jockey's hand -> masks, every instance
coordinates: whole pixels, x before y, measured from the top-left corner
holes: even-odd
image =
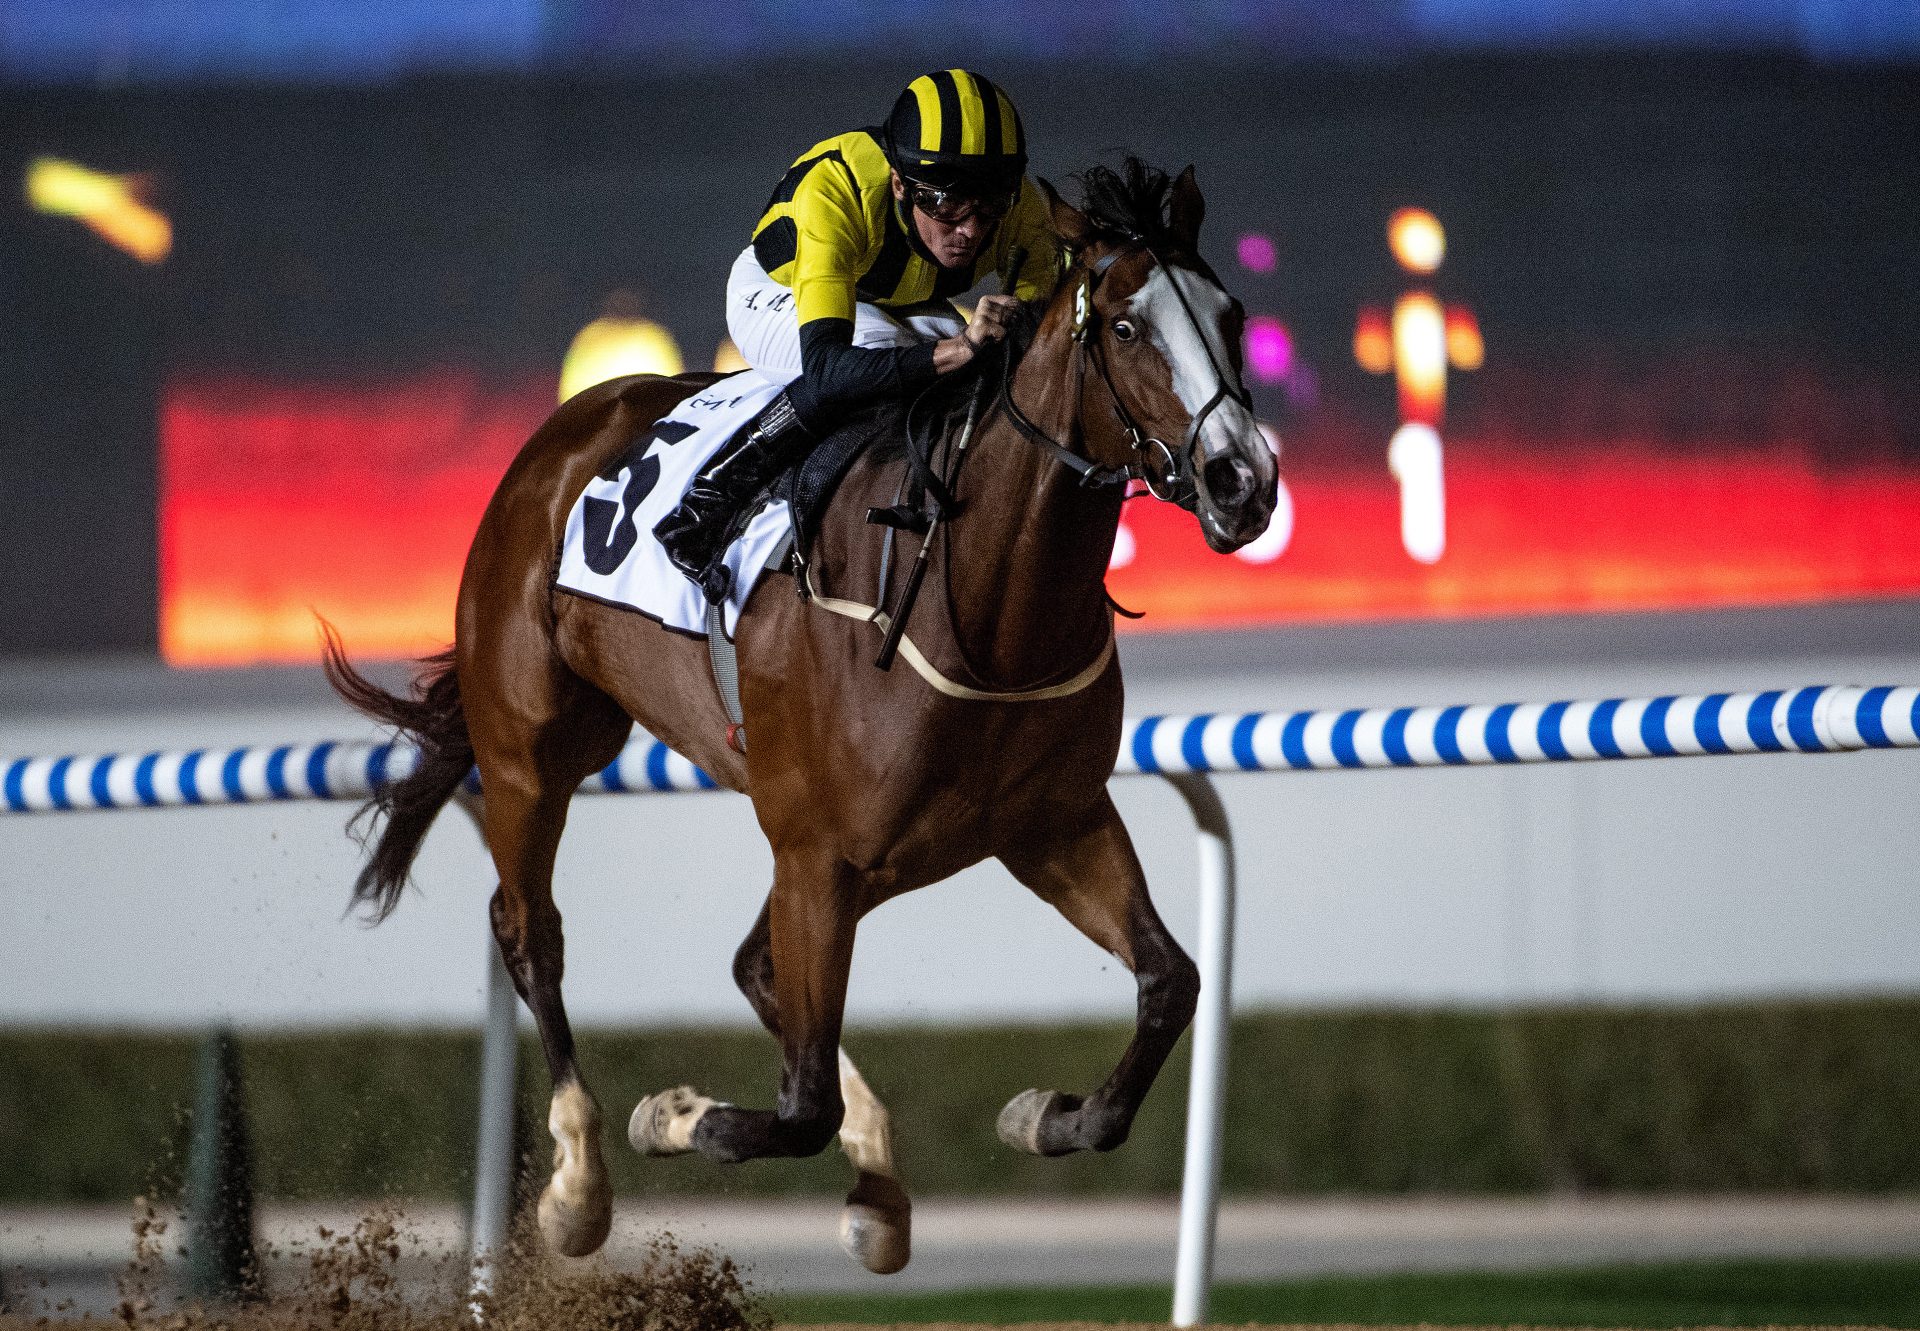
[[[989,343],[1004,339],[1021,307],[1021,302],[1013,295],[989,294],[979,299],[972,318],[963,334],[976,351]]]
[[[935,345],[934,365],[937,372],[943,374],[956,370],[969,363],[978,351],[988,344],[1005,338],[1020,307],[1020,300],[1010,295],[987,295],[980,298],[970,322],[960,335],[942,340]]]

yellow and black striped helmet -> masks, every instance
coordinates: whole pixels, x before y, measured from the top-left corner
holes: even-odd
[[[943,189],[974,187],[1009,189],[1018,183],[1027,163],[1026,141],[1019,117],[1011,99],[986,77],[964,69],[948,69],[917,77],[898,97],[884,129],[889,160],[904,179]]]

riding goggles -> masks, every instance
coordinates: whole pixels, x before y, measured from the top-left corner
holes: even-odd
[[[978,190],[945,189],[914,182],[908,185],[909,199],[913,207],[942,225],[956,225],[974,216],[989,224],[999,221],[1009,212],[1015,200],[1018,189],[996,190],[983,193]]]

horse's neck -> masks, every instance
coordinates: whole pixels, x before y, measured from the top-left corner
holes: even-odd
[[[1081,668],[1101,648],[1110,629],[1103,585],[1118,519],[1119,497],[1111,490],[1085,488],[1077,475],[1021,434],[1003,412],[989,411],[979,428],[958,489],[964,512],[951,528],[946,577],[951,593],[951,628],[969,665],[990,685],[1020,687]],[[1018,401],[1025,415],[1052,438],[1069,446],[1078,442],[1083,377],[1072,374],[1069,344],[1057,338],[1036,343],[1023,360],[1018,378]]]

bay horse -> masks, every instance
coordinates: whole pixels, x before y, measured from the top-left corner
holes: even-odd
[[[553,1171],[536,1212],[546,1242],[567,1256],[597,1251],[612,1224],[598,1104],[582,1079],[561,994],[564,937],[551,886],[556,852],[576,787],[618,755],[635,720],[730,789],[747,793],[775,856],[772,890],[734,960],[734,979],[784,1055],[774,1109],[734,1107],[682,1087],[645,1098],[630,1120],[629,1141],[649,1155],[696,1151],[719,1162],[816,1154],[838,1135],[857,1175],[842,1218],[842,1244],[871,1271],[897,1271],[909,1258],[910,1202],[895,1173],[887,1113],[838,1045],[857,922],[879,904],[992,857],[1137,977],[1137,1031],[1109,1079],[1088,1095],[1024,1091],[1002,1112],[999,1133],[1013,1147],[1045,1156],[1116,1148],[1196,1005],[1198,972],[1157,916],[1133,847],[1107,791],[1122,728],[1123,689],[1104,581],[1129,476],[1192,512],[1212,549],[1231,552],[1262,533],[1276,501],[1277,462],[1255,424],[1240,372],[1241,311],[1197,252],[1204,202],[1190,167],[1174,181],[1129,157],[1121,172],[1094,167],[1078,209],[1041,183],[1067,261],[1017,360],[1010,351],[972,430],[951,513],[930,554],[929,593],[912,604],[902,650],[914,668],[874,668],[887,616],[846,597],[873,588],[885,606],[907,579],[898,558],[883,588],[877,537],[858,515],[899,501],[906,458],[872,451],[849,469],[802,564],[801,587],[772,572],[754,590],[736,633],[745,748],[735,748],[704,643],[637,614],[555,590],[564,524],[588,481],[709,376],[625,377],[582,392],[557,409],[510,465],[481,520],[463,572],[453,648],[421,663],[411,699],[387,693],[356,673],[329,631],[328,676],[348,702],[410,735],[423,754],[417,770],[375,797],[381,830],[353,894],[376,921],[394,909],[429,824],[477,764],[482,783],[484,836],[499,876],[490,921],[509,973],[535,1019],[552,1080]]]

